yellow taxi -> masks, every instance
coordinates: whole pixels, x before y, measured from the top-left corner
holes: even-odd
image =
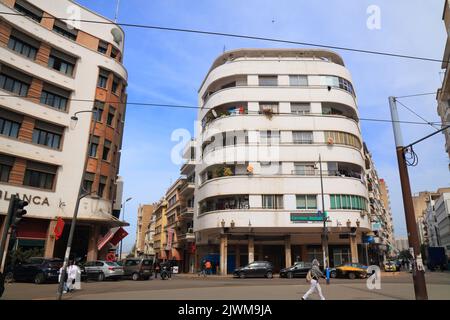
[[[331,276],[334,277],[348,277],[349,279],[362,278],[366,278],[367,276],[367,266],[357,263],[346,263],[331,270]]]

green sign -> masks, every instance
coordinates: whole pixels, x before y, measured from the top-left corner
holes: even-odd
[[[294,222],[298,221],[302,222],[306,222],[310,221],[315,222],[320,222],[324,221],[324,216],[321,211],[317,211],[319,212],[299,212],[291,213],[290,216],[290,220]],[[326,211],[325,213],[325,218],[326,216]]]

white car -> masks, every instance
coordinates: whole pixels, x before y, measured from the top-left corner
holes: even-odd
[[[95,261],[89,261],[84,264],[84,268],[86,273],[89,278],[91,274],[95,274],[98,281],[102,281],[106,279],[121,279],[124,274],[124,268],[115,262],[97,260]]]

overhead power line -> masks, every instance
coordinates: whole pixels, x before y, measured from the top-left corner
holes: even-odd
[[[399,96],[395,97],[396,99],[403,98],[416,97],[421,96],[432,95],[436,95],[437,92],[429,92],[427,93],[422,93],[407,95],[403,96]]]
[[[202,108],[198,106],[190,105],[173,104],[150,102],[128,102],[128,101],[124,104],[138,106],[157,107],[168,108],[191,109],[197,110],[201,109],[206,110],[211,110],[215,108]],[[94,103],[97,101],[107,104],[123,104],[123,102],[111,101],[104,101],[88,99],[81,99],[69,98],[68,101],[79,102]],[[396,121],[396,122],[405,124],[424,125],[437,124],[441,124],[441,122],[425,122],[403,121]],[[358,118],[358,121],[362,121],[385,122],[392,123],[393,121],[388,119],[366,118]],[[13,98],[24,98],[23,96],[15,95],[8,95],[0,94],[0,97]],[[320,114],[309,113],[308,116],[321,116],[325,117],[328,115]],[[276,113],[282,115],[292,115],[292,113]]]
[[[434,128],[434,129],[438,130],[441,128],[436,128],[434,124],[431,122],[427,120],[421,116],[413,110],[397,99],[396,100],[397,102],[409,111],[415,115],[419,118],[423,120],[426,124],[428,124]]]
[[[450,62],[445,60],[425,57],[387,52],[362,49],[316,43],[306,42],[275,38],[264,37],[249,35],[202,30],[181,28],[167,27],[152,25],[129,23],[116,23],[107,21],[103,21],[80,19],[75,20],[81,22],[97,24],[116,25],[127,27],[157,30],[179,32],[218,36],[264,41],[278,43],[292,44],[339,50],[368,54],[386,56],[407,59],[444,63]],[[73,19],[54,17],[42,17],[42,19],[56,19],[64,21],[75,21]],[[24,13],[0,12],[0,14],[20,16],[26,16]]]

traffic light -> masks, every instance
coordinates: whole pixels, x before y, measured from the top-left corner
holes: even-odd
[[[17,228],[17,226],[27,212],[24,208],[28,206],[28,202],[23,200],[21,200],[18,198],[14,198],[12,210],[12,214],[10,222],[10,226],[13,228]]]

